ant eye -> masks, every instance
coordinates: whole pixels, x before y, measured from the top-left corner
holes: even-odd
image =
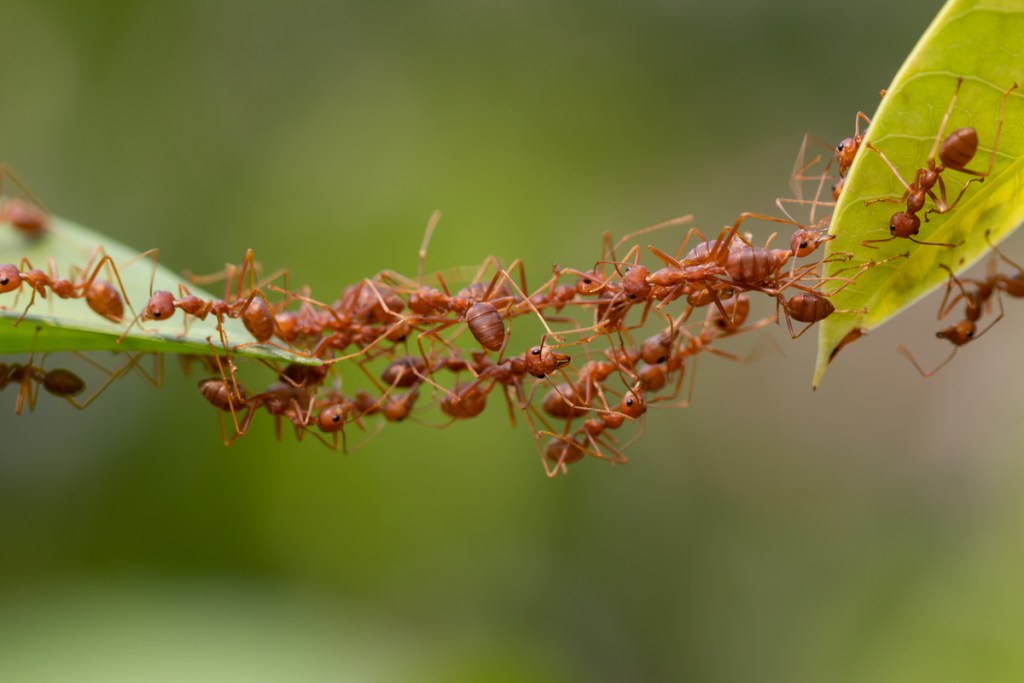
[[[583,281],[584,284],[588,284],[588,285],[592,283],[592,280],[588,278],[584,278]]]
[[[336,423],[340,421],[341,416],[337,414],[336,414],[331,417],[332,421]]]
[[[800,249],[804,249],[808,247],[809,246],[807,241],[805,240],[800,243]]]
[[[837,151],[842,152],[844,148],[844,144],[842,143],[840,143],[836,148]]]
[[[540,347],[533,347],[535,348],[531,349],[531,354],[534,355],[540,355],[541,351]]]
[[[634,402],[632,398],[626,400],[626,406],[631,408]]]
[[[9,281],[10,280],[6,277],[2,277],[4,278],[0,279],[0,285],[7,285]]]
[[[633,294],[629,295],[629,297],[631,300],[635,300],[637,297],[637,295],[636,294]]]
[[[894,224],[890,224],[889,228],[891,234],[894,234],[896,230],[896,226]]]

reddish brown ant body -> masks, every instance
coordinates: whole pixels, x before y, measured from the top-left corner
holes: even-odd
[[[871,121],[869,117],[862,112],[858,112],[855,119],[855,131],[854,136],[843,139],[837,146],[835,150],[835,159],[838,165],[838,171],[841,178],[840,183],[852,165],[855,158],[863,141],[863,136],[860,131],[860,124],[863,120],[866,126],[870,126]],[[835,195],[839,193],[834,190]]]
[[[921,241],[913,237],[919,233],[921,221],[917,214],[923,209],[927,198],[931,198],[933,207],[924,212],[924,221],[931,213],[941,214],[949,212],[957,205],[973,182],[980,182],[991,173],[994,163],[1003,124],[1003,118],[1007,97],[1018,87],[1015,82],[1003,93],[1000,112],[987,169],[983,171],[972,170],[964,167],[975,157],[978,147],[977,133],[973,127],[960,128],[952,132],[943,141],[942,136],[957,99],[963,79],[959,78],[952,98],[942,119],[924,168],[919,168],[915,173],[914,180],[908,184],[885,154],[871,143],[866,143],[867,147],[880,157],[904,186],[905,191],[899,199],[886,198],[867,201],[866,205],[878,202],[906,203],[906,210],[893,213],[889,226],[890,238],[862,241],[863,246],[874,248],[873,244],[882,243],[902,238],[924,245],[952,248],[960,244]],[[952,202],[948,202],[945,182],[942,175],[947,169],[973,176],[964,185]],[[938,185],[938,196],[933,190]]]
[[[960,302],[964,302],[964,312],[963,319],[938,331],[935,337],[948,340],[954,347],[949,356],[931,371],[924,371],[907,348],[900,346],[898,351],[909,360],[923,377],[927,378],[932,376],[944,367],[952,360],[959,348],[979,338],[1003,318],[1002,303],[998,296],[998,274],[991,274],[983,280],[961,280],[945,263],[939,265],[950,274],[946,292],[940,305],[938,317],[941,321]],[[981,332],[977,332],[977,324],[987,308],[990,300],[994,295],[999,305],[999,313]],[[955,284],[960,293],[946,304]]]
[[[550,478],[567,472],[567,465],[578,460],[583,454],[617,463],[625,463],[629,460],[606,431],[619,429],[627,420],[636,421],[647,411],[647,405],[641,388],[637,386],[626,391],[617,406],[617,410],[604,412],[597,417],[586,420],[581,426],[572,432],[559,435],[549,431],[542,431],[537,436],[548,436],[565,444],[563,448],[552,447],[550,441],[545,453],[544,463],[546,472]]]
[[[40,204],[30,191],[10,169],[0,164],[0,222],[7,222],[17,231],[26,237],[37,238],[46,233],[50,224],[50,218],[47,212],[40,208]],[[25,197],[4,197],[4,185],[8,181]]]
[[[15,324],[20,323],[35,302],[36,294],[45,299],[48,290],[58,297],[64,299],[84,298],[91,309],[99,315],[113,322],[122,322],[124,313],[124,303],[127,298],[119,273],[111,257],[100,247],[96,247],[82,271],[78,283],[58,276],[56,262],[51,258],[49,262],[49,274],[34,267],[28,260],[23,258],[20,265],[0,264],[0,294],[19,290],[24,283],[31,291],[29,303]],[[110,267],[118,283],[120,292],[109,282],[98,277],[104,266]],[[93,267],[93,262],[99,254],[103,255]]]

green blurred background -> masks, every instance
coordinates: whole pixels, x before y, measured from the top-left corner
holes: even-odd
[[[936,302],[926,302],[847,351],[812,394],[813,333],[792,344],[781,328],[733,348],[780,345],[750,365],[702,359],[691,409],[653,410],[625,468],[585,461],[560,480],[546,479],[526,429],[511,430],[499,404],[480,419],[443,430],[395,424],[351,457],[273,437],[265,422],[229,450],[222,447],[212,411],[172,365],[160,390],[126,378],[83,413],[45,396],[34,415],[0,414],[0,680],[705,681],[1014,681],[1024,679],[1024,534],[1024,426],[1013,403],[1024,380],[1016,343],[1024,329],[1011,301],[1006,320],[931,380],[923,380],[894,349],[905,342],[930,366],[949,350],[934,339]],[[3,2],[2,156],[55,211],[141,249],[159,246],[168,267],[210,273],[252,248],[268,268],[285,267],[323,296],[386,267],[414,273],[422,229],[432,209],[445,212],[428,255],[432,269],[521,256],[533,281],[544,279],[552,262],[587,267],[597,258],[601,230],[621,233],[689,212],[712,231],[743,210],[766,210],[781,195],[803,134],[810,130],[829,142],[849,135],[857,109],[870,111],[939,3],[606,2],[24,2]]]

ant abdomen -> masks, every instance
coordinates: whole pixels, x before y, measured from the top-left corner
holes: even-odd
[[[964,127],[953,132],[943,141],[940,151],[940,159],[943,165],[952,169],[961,169],[969,163],[975,156],[979,143],[976,129],[969,127]]]
[[[63,397],[71,397],[80,394],[85,388],[85,384],[83,380],[71,371],[59,368],[47,372],[42,381],[44,389],[52,395]]]
[[[821,295],[809,292],[800,292],[790,298],[787,305],[790,316],[796,321],[806,323],[814,323],[825,319],[836,310],[834,305],[828,299]]]
[[[95,279],[89,286],[85,298],[90,308],[99,315],[115,322],[122,322],[124,313],[124,305],[120,295],[117,290],[111,283],[104,280]]]
[[[488,302],[479,302],[472,305],[466,313],[466,321],[471,333],[481,346],[490,351],[498,351],[502,348],[505,338],[505,329],[502,317],[495,306]]]
[[[271,339],[274,333],[275,321],[274,316],[262,296],[254,296],[241,315],[243,324],[256,340],[260,342],[265,342]]]
[[[49,224],[49,216],[35,205],[16,198],[11,198],[5,202],[0,212],[0,216],[7,221],[17,230],[26,236],[37,237],[45,232]]]
[[[236,392],[229,382],[222,377],[202,379],[198,384],[201,393],[208,402],[218,409],[228,412],[238,411],[245,407],[245,389],[239,384]]]

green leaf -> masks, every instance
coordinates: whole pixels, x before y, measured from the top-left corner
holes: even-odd
[[[1024,219],[1024,94],[1019,89],[1007,98],[1003,127],[991,176],[972,184],[954,209],[922,223],[917,240],[963,244],[955,248],[919,245],[900,238],[871,249],[861,245],[864,240],[887,238],[891,215],[901,207],[893,203],[864,204],[870,199],[901,197],[906,189],[879,155],[862,146],[849,172],[829,230],[835,236],[826,253],[852,252],[856,263],[909,251],[910,256],[873,268],[831,300],[838,310],[868,309],[866,314],[837,314],[823,320],[819,332],[819,349],[813,384],[817,387],[836,347],[851,331],[876,328],[948,280],[948,274],[938,266],[943,263],[958,272],[975,263],[989,251],[986,232],[994,244],[1007,237]],[[888,88],[864,138],[884,153],[910,184],[917,169],[925,167],[943,117],[953,97],[958,78],[964,81],[942,136],[967,125],[977,129],[979,150],[967,168],[984,171],[989,164],[1003,93],[1015,82],[1024,86],[1024,5],[1018,0],[950,0],[932,22]],[[969,176],[950,169],[942,174],[950,203],[958,195]],[[844,266],[832,263],[826,273],[834,273]],[[925,211],[934,204],[928,199]]]
[[[57,217],[51,217],[50,226],[40,238],[27,238],[7,225],[0,224],[0,263],[20,264],[23,258],[49,274],[49,258],[53,259],[59,275],[72,279],[72,268],[83,268],[99,244],[117,266],[133,313],[126,305],[123,323],[114,323],[94,312],[82,298],[62,299],[49,293],[45,299],[38,297],[19,324],[15,324],[29,302],[31,289],[23,283],[21,290],[0,295],[0,354],[60,351],[109,350],[113,351],[208,354],[221,350],[216,321],[212,316],[203,321],[192,318],[186,335],[182,313],[162,323],[146,322],[144,328],[136,324],[122,341],[118,341],[134,317],[149,300],[153,261],[147,258],[138,259],[139,252],[83,227]],[[234,345],[255,341],[239,319],[224,320],[224,328],[233,353],[250,357],[308,363],[315,361],[265,345],[254,345],[235,350]],[[152,289],[177,292],[182,279],[163,267],[157,266]],[[189,289],[198,296],[207,299],[215,297],[189,284]],[[111,272],[101,271],[100,277],[116,284]]]

